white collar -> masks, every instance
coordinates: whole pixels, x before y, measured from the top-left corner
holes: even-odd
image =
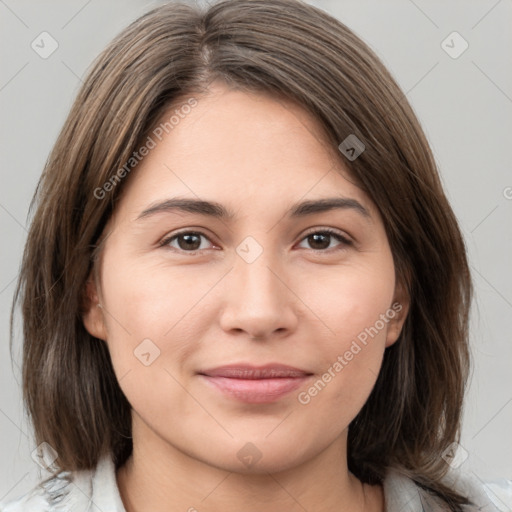
[[[107,512],[126,512],[122,501],[117,483],[115,467],[111,454],[102,455],[95,469],[72,472],[64,472],[54,477],[47,478],[30,492],[15,501],[0,505],[1,512],[62,512],[85,512],[92,509]],[[389,471],[383,483],[386,512],[439,512],[447,510],[443,504],[418,486],[409,478],[395,471]],[[476,506],[465,506],[463,511],[498,512],[502,510],[509,510],[512,504],[512,481],[505,481],[505,487],[494,487],[493,490],[504,489],[505,501],[497,496],[488,485],[483,485],[478,479],[452,469],[444,479],[445,483],[469,498]],[[493,496],[493,502],[489,496]]]

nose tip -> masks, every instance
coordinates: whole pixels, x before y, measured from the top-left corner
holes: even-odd
[[[245,332],[251,341],[262,341],[277,335],[281,335],[296,328],[297,317],[293,309],[293,295],[284,283],[284,277],[279,277],[262,254],[257,260],[251,263],[239,260],[226,284],[226,292],[223,298],[224,306],[220,323],[225,331]]]

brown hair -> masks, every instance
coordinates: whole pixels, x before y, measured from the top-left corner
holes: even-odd
[[[107,345],[86,332],[82,320],[83,292],[105,224],[110,218],[126,179],[119,181],[103,200],[94,194],[123,167],[164,112],[181,97],[206,91],[212,80],[219,80],[233,88],[288,98],[312,113],[321,123],[334,149],[351,134],[364,142],[366,149],[353,161],[338,152],[339,158],[376,204],[383,218],[399,281],[406,287],[411,299],[409,313],[398,341],[386,350],[380,375],[368,400],[348,429],[348,468],[365,483],[382,482],[388,468],[395,468],[444,499],[454,511],[466,500],[440,481],[448,468],[440,454],[460,436],[460,418],[469,364],[468,341],[468,316],[473,291],[462,234],[441,185],[433,155],[417,119],[400,88],[375,54],[345,25],[319,9],[298,0],[226,0],[204,9],[174,2],[148,12],[122,31],[98,57],[84,82],[46,164],[29,211],[38,203],[28,236],[11,313],[11,345],[13,334],[13,317],[16,304],[21,301],[23,320],[23,397],[34,427],[37,444],[45,441],[58,451],[58,465],[64,470],[93,469],[102,454],[112,450],[117,468],[125,462],[132,450],[130,406],[115,377]]]

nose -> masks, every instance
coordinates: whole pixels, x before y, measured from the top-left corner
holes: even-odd
[[[287,274],[272,258],[266,256],[266,250],[254,261],[249,263],[236,255],[234,267],[226,278],[222,312],[220,320],[221,326],[225,332],[232,332],[245,333],[249,338],[262,340],[286,336],[296,329],[299,315],[296,309],[300,302],[293,292],[288,281]]]

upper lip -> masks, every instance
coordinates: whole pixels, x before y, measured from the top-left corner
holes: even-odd
[[[238,364],[232,364],[200,371],[199,374],[214,377],[221,377],[243,379],[250,379],[287,378],[302,377],[311,375],[310,372],[286,365],[278,364],[270,364],[258,366],[248,364],[240,363]]]

